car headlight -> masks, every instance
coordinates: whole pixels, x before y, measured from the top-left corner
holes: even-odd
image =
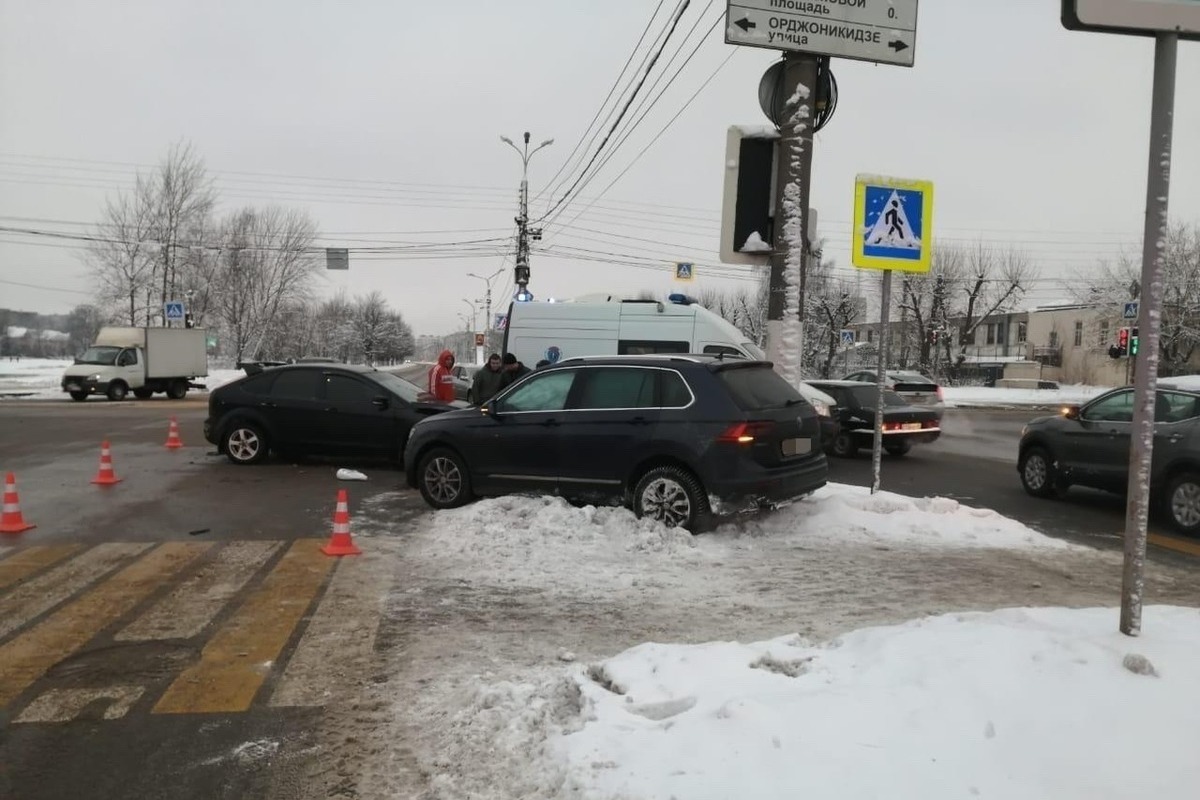
[[[824,417],[831,417],[831,410],[828,404],[818,401],[813,401],[812,404],[818,415]]]
[[[100,373],[96,373],[91,375],[86,378],[87,381],[98,382],[100,381],[101,377]]]

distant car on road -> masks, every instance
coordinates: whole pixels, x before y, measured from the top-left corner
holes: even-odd
[[[910,370],[886,370],[884,386],[904,398],[910,405],[927,407],[935,410],[940,420],[944,409],[944,400],[943,389],[937,382],[918,372]],[[846,376],[844,380],[877,384],[877,373],[873,370],[861,370]]]
[[[818,418],[812,406],[764,361],[695,355],[651,355],[573,358],[535,370],[480,408],[465,409],[425,419],[414,427],[404,455],[407,479],[435,509],[464,505],[475,497],[532,491],[594,502],[624,502],[637,514],[693,530],[706,528],[713,517],[787,504],[825,485],[828,469],[821,446]]]
[[[1039,497],[1061,497],[1074,484],[1120,493],[1127,491],[1135,389],[1127,386],[1101,395],[1083,405],[1065,405],[1059,415],[1037,418],[1026,425],[1021,436],[1017,466],[1022,483],[1027,493]],[[1191,534],[1200,533],[1200,391],[1172,387],[1169,379],[1163,380],[1156,394],[1153,453],[1150,488],[1155,504],[1180,531]]]
[[[810,381],[812,386],[832,396],[836,403],[834,413],[841,430],[827,445],[827,451],[840,457],[852,457],[860,447],[871,446],[874,433],[878,391],[877,386],[854,381]],[[912,405],[898,393],[884,389],[883,446],[888,453],[898,457],[907,454],[914,444],[934,442],[940,435],[940,415],[935,409]]]
[[[454,409],[451,405],[421,399],[419,387],[394,375],[364,366],[323,363],[267,367],[219,387],[210,394],[208,418],[204,422],[204,437],[232,462],[239,465],[259,463],[272,451],[287,456],[313,454],[375,456],[401,461],[410,429],[421,419]]]
[[[451,371],[454,381],[455,395],[458,400],[468,401],[469,392],[475,375],[481,366],[473,365],[456,364]]]

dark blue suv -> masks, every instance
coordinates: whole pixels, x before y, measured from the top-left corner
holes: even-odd
[[[406,479],[435,508],[458,507],[476,497],[521,492],[559,494],[575,500],[597,503],[621,502],[638,514],[696,531],[709,526],[714,517],[785,504],[807,495],[827,483],[827,469],[816,410],[791,386],[773,371],[770,362],[694,355],[588,357],[571,359],[533,372],[482,407],[454,411],[425,419],[413,427],[405,452]]]

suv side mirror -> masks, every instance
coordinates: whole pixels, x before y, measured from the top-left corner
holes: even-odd
[[[1080,413],[1081,407],[1077,404],[1067,404],[1062,407],[1060,412],[1065,419],[1074,420],[1078,420],[1080,417]]]
[[[390,406],[390,399],[384,395],[379,395],[372,398],[372,403],[381,410],[387,410]]]

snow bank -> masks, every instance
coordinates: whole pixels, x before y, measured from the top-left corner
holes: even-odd
[[[944,400],[947,407],[985,406],[993,407],[1014,406],[1052,406],[1070,403],[1083,403],[1109,390],[1111,387],[1099,387],[1083,385],[1069,385],[1054,389],[1027,389],[980,387],[943,387]]]
[[[1058,800],[1139,797],[1193,799],[1200,777],[1200,762],[1194,758],[1195,732],[1200,729],[1200,613],[1195,608],[1146,608],[1144,636],[1133,640],[1118,633],[1116,610],[1047,608],[944,615],[893,626],[863,629],[815,647],[794,636],[751,644],[720,642],[697,645],[643,644],[600,664],[571,668],[583,702],[576,717],[571,708],[580,701],[555,682],[540,696],[502,690],[486,695],[474,712],[522,721],[536,708],[555,758],[533,746],[527,773],[562,781],[581,797],[599,798],[837,798],[1054,798]],[[1157,675],[1136,674],[1123,664],[1144,655]]]
[[[21,357],[19,361],[11,360],[7,357],[0,357],[0,398],[7,397],[33,398],[64,397],[60,383],[64,370],[73,363],[73,359],[53,359]]]

